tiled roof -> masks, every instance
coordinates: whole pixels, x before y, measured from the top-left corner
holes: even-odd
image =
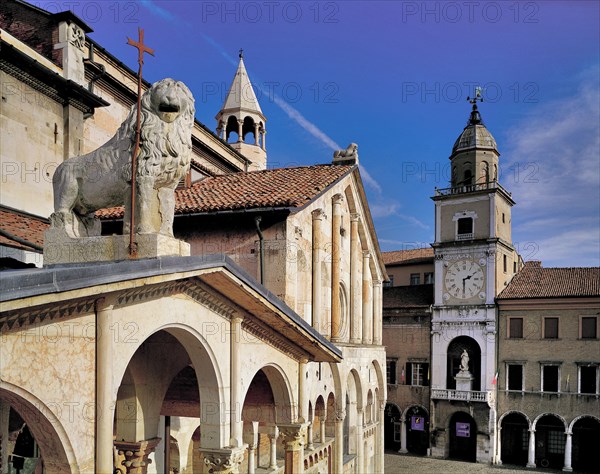
[[[352,170],[354,166],[346,165],[317,165],[303,167],[285,168],[235,173],[206,178],[193,184],[190,188],[180,188],[175,191],[176,205],[175,214],[204,213],[219,211],[248,209],[270,207],[280,208],[293,207],[301,207],[316,198],[320,193]],[[99,210],[96,215],[105,219],[123,217],[123,207]]]
[[[48,220],[7,208],[0,208],[0,228],[4,231],[0,236],[0,245],[4,245],[20,249],[31,251],[35,251],[35,248],[12,238],[4,233],[5,232],[24,241],[30,242],[39,246],[43,246],[44,240],[44,233],[49,226]]]
[[[388,287],[383,289],[383,309],[404,308],[429,307],[434,301],[434,285],[430,284],[414,285],[406,286]]]
[[[540,261],[530,261],[517,273],[509,284],[499,295],[497,299],[516,299],[562,297],[587,296],[600,296],[600,267],[558,268],[542,268]]]
[[[433,248],[429,247],[422,248],[403,250],[384,252],[382,253],[384,264],[388,265],[415,263],[422,261],[433,260],[434,254]]]

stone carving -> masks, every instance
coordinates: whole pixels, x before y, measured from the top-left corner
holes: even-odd
[[[461,359],[460,370],[462,372],[468,372],[469,370],[468,364],[469,360],[469,356],[466,350],[467,349],[464,349],[461,355]]]
[[[237,472],[239,464],[244,460],[244,449],[204,449],[199,450],[203,456],[203,461],[209,470],[209,472],[220,472],[222,473]]]
[[[356,143],[352,143],[344,150],[338,150],[334,151],[333,157],[333,161],[336,162],[355,161],[353,162],[358,163],[358,146]]]
[[[83,50],[85,43],[85,34],[83,30],[78,26],[74,24],[70,24],[68,28],[69,42],[81,50]]]
[[[140,148],[136,164],[136,233],[158,233],[173,237],[172,229],[175,203],[174,190],[181,179],[188,171],[191,160],[191,135],[194,122],[194,99],[189,89],[181,82],[170,79],[164,79],[152,85],[142,98]],[[100,235],[100,224],[93,214],[99,209],[125,205],[124,233],[128,233],[131,211],[131,156],[135,141],[137,107],[134,106],[116,134],[103,146],[88,154],[71,158],[59,165],[53,178],[55,212],[50,217],[51,227],[65,230],[68,236],[73,238]]]

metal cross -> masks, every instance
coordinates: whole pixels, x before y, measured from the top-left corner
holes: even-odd
[[[478,101],[483,102],[484,100],[481,93],[482,92],[482,88],[478,85],[475,89],[475,97],[472,98],[468,96],[467,99],[471,104],[475,105]]]
[[[138,49],[138,63],[139,67],[138,74],[137,114],[136,121],[135,143],[132,156],[131,169],[131,192],[130,231],[129,254],[131,258],[137,258],[137,244],[134,240],[135,220],[135,202],[136,180],[136,172],[137,156],[139,149],[140,138],[141,116],[142,77],[142,71],[144,52],[154,56],[154,50],[148,47],[144,43],[144,30],[138,27],[138,42],[127,37],[127,44],[132,46]]]

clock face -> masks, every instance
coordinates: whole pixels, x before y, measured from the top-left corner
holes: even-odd
[[[445,287],[449,295],[459,299],[466,299],[471,298],[478,294],[483,287],[484,283],[484,272],[481,266],[476,262],[469,260],[460,260],[451,265],[448,269],[445,276]]]

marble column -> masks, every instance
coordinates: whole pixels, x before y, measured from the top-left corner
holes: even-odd
[[[401,426],[401,447],[399,451],[397,452],[402,453],[408,453],[408,451],[406,447],[407,443],[407,435],[406,420],[404,416],[402,416],[400,420]]]
[[[255,474],[256,466],[256,451],[258,446],[259,440],[259,421],[252,421],[244,425],[244,441],[248,446],[248,474]]]
[[[535,430],[530,428],[529,433],[528,458],[528,461],[526,467],[530,468],[534,468],[536,467],[535,460]]]
[[[363,264],[362,262],[363,269],[362,292],[363,318],[362,317],[363,328],[362,340],[363,344],[372,344],[373,328],[373,301],[371,293],[370,268],[370,260],[371,256],[369,251],[363,251]]]
[[[567,430],[565,434],[566,436],[565,444],[564,461],[564,466],[562,470],[569,472],[573,470],[571,465],[572,459],[572,432]]]
[[[113,304],[109,303],[106,298],[101,298],[96,301],[96,474],[112,474],[114,450],[113,443],[113,408],[116,401],[113,397],[112,382],[113,352],[111,332]]]
[[[241,120],[237,120],[238,124],[238,142],[243,142],[243,121]]]
[[[357,445],[356,448],[357,457],[356,464],[357,468],[357,472],[366,472],[365,465],[364,438],[364,414],[363,410],[359,408],[357,411],[356,441]]]
[[[362,313],[361,296],[363,292],[361,286],[361,272],[364,271],[361,256],[361,246],[359,234],[359,224],[360,216],[356,213],[352,213],[350,219],[350,242],[351,253],[350,266],[351,270],[350,291],[351,326],[350,331],[350,342],[356,344],[361,342],[364,332],[362,326]]]
[[[269,469],[277,469],[277,440],[279,433],[278,427],[275,427],[273,433],[268,434],[270,441],[270,458]]]
[[[306,394],[307,390],[306,383],[306,369],[308,361],[307,359],[301,359],[298,364],[298,418],[301,423],[308,421],[308,404],[306,400]]]
[[[200,448],[199,451],[202,456],[204,463],[208,470],[206,472],[225,474],[239,474],[239,467],[244,457],[244,448],[217,448],[213,449],[207,448]]]
[[[258,146],[259,144],[259,124],[257,123],[255,123],[254,128],[254,144]]]
[[[265,129],[263,129],[262,132],[262,150],[265,151],[266,151],[266,141],[265,143],[266,137],[266,133],[267,133]]]
[[[385,409],[385,402],[380,402],[379,408],[379,413],[378,424],[376,432],[376,443],[375,464],[375,468],[377,473],[384,473],[384,431]]]
[[[343,200],[342,194],[336,194],[333,198],[332,229],[332,248],[331,252],[332,256],[331,283],[331,340],[335,342],[340,341],[342,336],[341,331],[341,324],[340,285],[340,270],[341,240],[341,204]]]
[[[372,287],[373,319],[373,344],[378,345],[382,345],[382,284],[380,280],[375,280]]]
[[[227,129],[226,124],[227,123],[223,122],[221,124],[221,137],[225,142],[227,138],[226,127]]]
[[[310,450],[314,449],[314,435],[313,431],[314,417],[309,423],[307,427],[307,449]]]
[[[285,449],[285,457],[284,474],[302,474],[304,471],[304,446],[306,431],[306,425],[303,423],[296,423],[292,424],[279,424],[278,427],[283,438]]]
[[[122,441],[115,441],[114,444],[119,455],[124,457],[123,466],[125,466],[127,474],[146,474],[148,470],[148,465],[153,461],[147,457],[155,450],[156,445],[160,442],[161,438],[153,438],[148,440],[134,442]],[[111,467],[112,465],[112,458],[111,460]]]
[[[497,446],[496,459],[495,464],[500,465],[502,464],[501,455],[502,457],[502,449],[501,432],[502,428],[500,425],[497,430]]]
[[[335,413],[334,422],[335,435],[334,446],[334,462],[333,464],[335,474],[341,474],[343,471],[343,465],[344,429],[343,427],[346,414],[343,410]]]
[[[322,334],[326,332],[321,316],[322,312],[322,251],[323,246],[321,225],[324,217],[324,213],[322,209],[317,209],[312,212],[312,306],[312,327]]]
[[[325,443],[326,437],[326,412],[327,411],[323,410],[322,414],[319,415],[320,426],[320,430],[319,439],[320,443]]]
[[[231,389],[230,404],[230,445],[234,447],[242,447],[242,429],[243,427],[241,417],[242,406],[240,378],[241,378],[239,355],[241,351],[241,326],[243,318],[237,315],[231,319],[230,350],[231,372],[230,385]]]

